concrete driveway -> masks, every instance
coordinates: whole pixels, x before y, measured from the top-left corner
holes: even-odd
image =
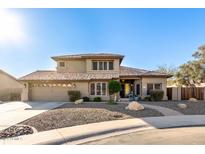
[[[10,126],[17,124],[23,121],[39,114],[47,111],[51,109],[56,108],[66,103],[67,102],[26,102],[28,103],[22,102],[7,102],[9,103],[0,104],[0,130],[7,128]]]

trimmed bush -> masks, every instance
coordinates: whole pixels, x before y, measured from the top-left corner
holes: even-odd
[[[101,102],[102,101],[101,97],[96,97],[92,100],[95,102]]]
[[[114,95],[114,100],[116,103],[117,99],[117,93],[120,92],[121,88],[121,85],[119,81],[114,80],[110,80],[108,84],[108,86],[110,97],[110,101],[111,99],[111,95]]]
[[[80,91],[68,91],[68,94],[71,102],[72,101],[73,102],[81,98],[81,94]]]
[[[145,101],[151,101],[151,97],[150,96],[144,97],[143,101],[144,100]]]
[[[164,95],[164,91],[160,90],[152,90],[150,93],[151,100],[154,101],[161,101],[162,100]]]
[[[83,98],[84,102],[89,102],[90,101],[89,97],[83,97],[82,100]]]

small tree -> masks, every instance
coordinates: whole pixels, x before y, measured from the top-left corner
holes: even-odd
[[[111,80],[110,82],[109,80],[108,86],[110,97],[110,101],[111,99],[111,95],[115,94],[114,95],[114,102],[118,101],[117,100],[117,93],[120,92],[121,88],[121,86],[120,82],[115,80]]]

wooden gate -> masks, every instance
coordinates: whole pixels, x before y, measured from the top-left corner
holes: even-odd
[[[181,90],[181,100],[188,100],[190,98],[195,98],[199,100],[203,100],[204,98],[204,88],[198,87],[182,87]]]
[[[168,87],[167,90],[167,96],[168,100],[172,100],[172,87]]]

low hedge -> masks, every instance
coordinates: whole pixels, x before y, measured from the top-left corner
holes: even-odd
[[[164,95],[164,91],[160,90],[152,90],[150,93],[151,102],[152,101],[161,101],[162,100]]]
[[[101,102],[102,101],[101,97],[96,97],[92,100],[95,102]]]
[[[82,100],[83,98],[84,102],[89,102],[90,101],[89,97],[83,97]]]
[[[68,91],[68,94],[71,102],[72,101],[73,102],[81,98],[81,94],[80,91]]]

